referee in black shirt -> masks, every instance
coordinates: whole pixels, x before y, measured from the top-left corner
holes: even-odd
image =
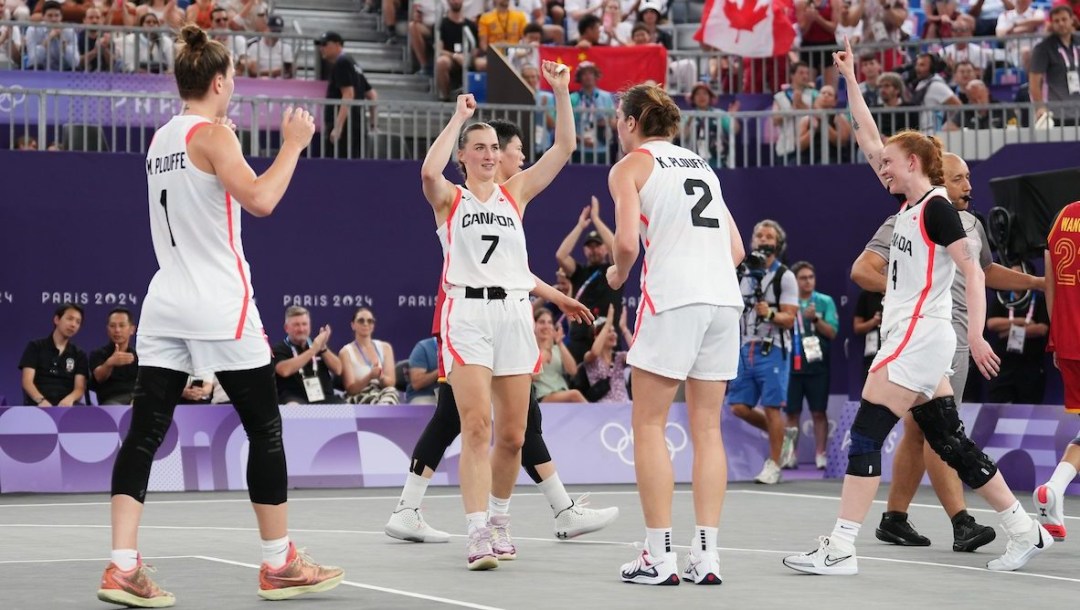
[[[342,101],[364,99],[377,101],[377,95],[354,58],[343,52],[344,39],[337,32],[326,32],[314,41],[322,57],[330,66],[326,98]],[[340,158],[354,158],[360,156],[363,120],[363,110],[362,106],[328,105],[324,114],[324,132],[327,137],[323,156],[332,156]],[[373,104],[369,109],[369,127],[373,133],[376,128],[376,108]]]

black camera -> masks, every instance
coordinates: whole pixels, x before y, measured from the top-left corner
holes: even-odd
[[[769,245],[763,245],[748,253],[744,262],[739,271],[742,276],[749,276],[760,281],[764,278],[768,268],[768,260],[775,252],[775,246]]]

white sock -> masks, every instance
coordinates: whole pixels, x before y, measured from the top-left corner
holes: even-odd
[[[262,540],[262,561],[273,569],[278,569],[285,565],[287,560],[290,543],[289,537],[287,536],[281,538],[272,540]]]
[[[489,513],[492,515],[509,515],[510,498],[503,499],[495,497],[494,495],[489,495]]]
[[[111,561],[121,570],[125,572],[130,571],[136,567],[138,563],[138,551],[135,549],[114,549],[111,553]]]
[[[410,472],[407,477],[397,508],[398,510],[405,508],[418,509],[425,495],[430,480],[414,473]]]
[[[716,549],[718,534],[718,528],[697,525],[695,536],[690,545],[692,552],[698,551],[703,552],[710,552]]]
[[[475,530],[487,527],[488,517],[488,513],[483,511],[479,512],[471,513],[466,514],[467,526],[467,534],[471,535]]]
[[[664,553],[671,552],[671,544],[672,528],[646,528],[646,549],[651,556],[656,557],[661,557]]]
[[[573,503],[568,494],[557,473],[549,478],[537,484],[538,489],[543,493],[556,516],[557,514],[573,505]]]
[[[834,526],[834,529],[830,537],[834,539],[840,540],[854,546],[856,540],[859,534],[861,528],[861,524],[853,521],[838,518]]]
[[[1052,476],[1046,484],[1059,496],[1064,496],[1066,488],[1077,475],[1077,469],[1068,462],[1062,461],[1057,466]]]
[[[1033,522],[1031,518],[1022,507],[1020,502],[1016,501],[1014,505],[1007,509],[998,513],[1001,524],[1006,533],[1011,537],[1021,535],[1030,531]]]

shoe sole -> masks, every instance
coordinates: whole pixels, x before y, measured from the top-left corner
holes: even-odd
[[[575,530],[560,531],[556,530],[554,534],[557,539],[564,540],[571,539],[583,535],[595,532],[605,528],[613,523],[620,516],[617,507],[611,517],[596,525],[582,528]]]
[[[499,560],[494,556],[484,556],[467,564],[470,571],[483,571],[495,569],[499,568]]]
[[[966,540],[954,540],[953,547],[953,552],[972,552],[996,539],[996,533],[993,528],[987,527],[974,537]]]
[[[797,565],[788,563],[786,559],[782,560],[785,566],[798,572],[812,575],[841,576],[846,576],[857,575],[858,571],[857,566],[851,567],[828,567],[820,568],[812,566]]]
[[[496,553],[496,557],[498,561],[512,561],[516,559],[516,552],[514,553],[510,553],[504,554]]]
[[[390,525],[384,526],[384,533],[390,537],[399,540],[418,543],[448,543],[450,539],[449,533],[444,536],[432,536],[426,537],[417,535],[411,532],[406,532],[392,528]]]
[[[623,583],[631,584],[661,586],[676,586],[680,584],[680,577],[676,574],[672,574],[660,582],[651,582],[644,580],[639,580],[622,578]]]
[[[1037,519],[1052,537],[1056,541],[1060,542],[1065,540],[1066,536],[1066,529],[1064,524],[1051,523],[1049,516],[1050,506],[1049,488],[1045,485],[1040,485],[1033,494],[1033,502],[1036,506],[1036,513]]]
[[[280,589],[259,590],[258,595],[265,599],[275,601],[290,599],[304,594],[324,592],[332,589],[338,586],[343,580],[344,573],[312,585],[301,586],[284,588]]]
[[[683,579],[693,583],[696,585],[718,585],[722,584],[722,579],[719,574],[709,572],[700,581],[685,575],[684,574]]]
[[[888,543],[901,546],[918,547],[924,547],[932,545],[930,541],[924,543],[920,541],[916,542],[913,542],[892,533],[879,529],[875,529],[875,535],[878,540]]]
[[[143,598],[131,594],[121,590],[109,589],[100,589],[97,593],[97,597],[100,601],[128,607],[147,608],[163,608],[175,606],[175,597]]]

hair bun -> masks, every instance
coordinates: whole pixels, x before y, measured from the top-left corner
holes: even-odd
[[[183,41],[192,51],[199,50],[207,44],[208,40],[207,33],[198,26],[193,24],[184,26],[179,35]]]

